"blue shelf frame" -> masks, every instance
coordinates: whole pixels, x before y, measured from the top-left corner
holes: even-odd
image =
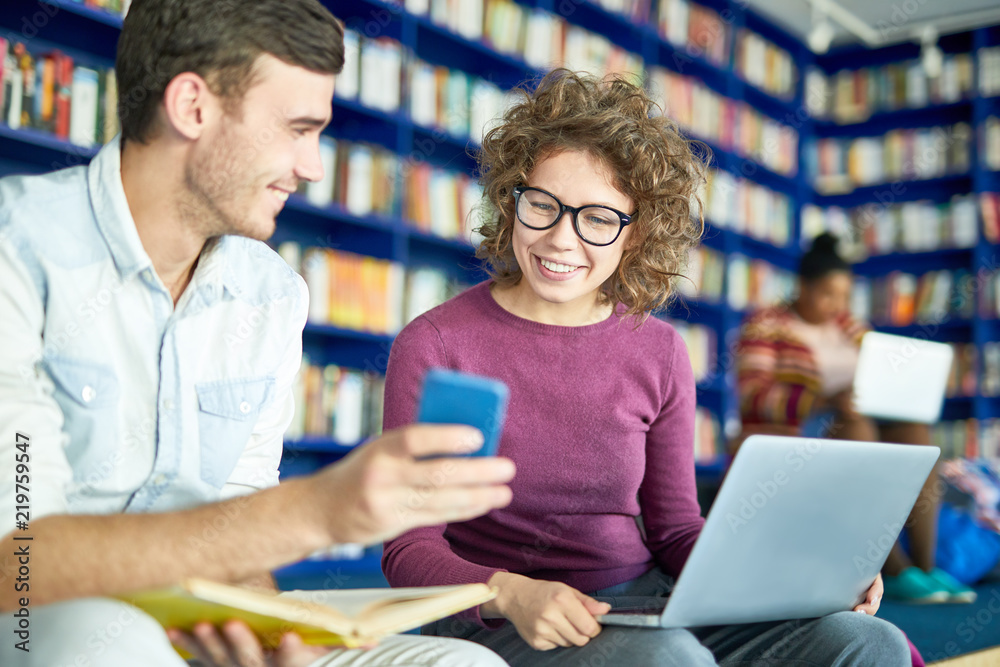
[[[700,78],[707,86],[731,99],[745,102],[764,115],[794,127],[799,134],[798,170],[794,175],[779,174],[754,160],[710,143],[718,167],[791,196],[795,213],[788,246],[783,248],[724,228],[712,227],[706,244],[725,253],[763,259],[781,268],[794,269],[801,252],[798,245],[802,206],[807,203],[847,206],[868,201],[886,185],[861,188],[845,195],[818,195],[806,174],[808,139],[826,136],[863,136],[881,133],[883,127],[936,125],[967,119],[976,127],[1000,105],[1000,97],[980,98],[926,108],[880,112],[861,122],[844,125],[802,117],[804,107],[803,72],[812,63],[828,70],[917,57],[911,44],[878,50],[840,49],[818,59],[801,43],[738,0],[704,0],[700,3],[725,13],[730,30],[730,60],[719,66],[666,41],[651,24],[636,24],[587,0],[580,0],[568,19],[641,56],[647,66],[657,65]],[[300,197],[292,197],[283,213],[275,240],[298,240],[308,244],[339,248],[414,265],[446,266],[467,280],[484,277],[469,244],[457,239],[442,239],[410,227],[395,216],[355,216],[337,206],[316,207]],[[507,88],[540,75],[517,57],[494,51],[488,44],[463,37],[384,0],[322,0],[344,23],[368,36],[388,36],[400,41],[426,62],[462,69]],[[0,34],[28,42],[32,50],[62,49],[81,62],[111,65],[122,17],[69,0],[9,0],[0,6]],[[415,125],[403,111],[387,113],[367,108],[355,101],[335,98],[330,134],[339,138],[369,141],[406,156],[425,140],[432,139],[435,150],[424,156],[430,164],[468,170],[472,165],[470,139]],[[732,66],[736,34],[744,26],[787,50],[798,68],[796,89],[790,99],[779,98],[743,80]],[[98,147],[78,147],[34,130],[13,130],[0,123],[0,173],[35,172],[89,161]],[[303,338],[307,351],[318,359],[364,369],[383,369],[393,337],[308,324]],[[719,360],[733,346],[744,314],[723,300],[718,303],[687,300],[670,308],[670,316],[704,322],[717,330]],[[972,269],[986,265],[995,249],[981,241],[973,249],[871,258],[860,270],[962,264],[968,257]],[[982,169],[975,144],[970,174],[902,184],[915,199],[936,191],[941,198],[958,190],[977,192],[1000,188],[1000,174]],[[309,437],[288,444],[290,474],[344,454],[355,446]],[[710,406],[728,430],[740,421],[731,373],[698,386],[699,400]],[[995,336],[997,327],[987,320],[937,324],[942,335],[961,338],[968,333],[978,346]],[[995,28],[978,30],[941,42],[945,51],[970,51],[999,42]],[[963,410],[978,418],[1000,415],[1000,399],[980,397],[950,400],[946,411]],[[523,5],[559,14],[558,0],[521,0]],[[723,474],[726,460],[699,464],[700,475]],[[897,331],[917,333],[922,324]]]

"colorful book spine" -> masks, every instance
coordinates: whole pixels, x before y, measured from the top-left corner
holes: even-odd
[[[384,376],[334,365],[323,366],[312,363],[308,355],[304,355],[303,362],[293,388],[295,399],[295,412],[291,423],[285,435],[286,440],[298,440],[306,436],[328,438],[342,445],[354,445],[381,432],[384,385]]]
[[[829,76],[814,68],[808,76],[815,91],[821,87],[830,94],[811,98],[809,110],[814,118],[831,120],[840,124],[858,123],[877,113],[951,103],[971,98],[975,92],[974,62],[971,53],[947,54],[943,60],[941,74],[934,77],[929,76],[920,60],[906,60],[882,66],[856,69],[842,69]]]
[[[947,126],[894,130],[880,137],[836,138],[819,139],[808,148],[813,154],[810,161],[814,185],[819,192],[829,194],[848,191],[852,188],[886,183],[928,179],[967,173],[971,166],[971,146],[972,134],[970,126],[965,122]]]
[[[976,245],[979,237],[976,196],[972,195],[954,195],[950,201],[941,203],[925,200],[886,205],[876,202],[848,209],[810,205],[803,206],[801,216],[801,240],[804,248],[819,234],[828,231],[840,238],[840,249],[845,258],[853,262],[860,262],[868,257],[892,253],[926,252],[949,248],[970,248]],[[984,232],[988,239],[995,226],[986,227],[984,217]],[[985,205],[981,194],[980,203]]]
[[[791,99],[796,93],[797,69],[791,56],[788,52],[753,32],[744,28],[739,31],[737,39],[735,69],[742,78],[759,88],[781,99]]]

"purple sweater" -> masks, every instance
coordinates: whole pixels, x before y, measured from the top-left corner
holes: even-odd
[[[385,544],[382,567],[391,586],[424,586],[486,582],[497,571],[508,571],[539,579],[560,581],[587,593],[636,578],[658,563],[669,574],[679,573],[703,524],[696,496],[693,456],[695,385],[686,349],[678,333],[665,322],[651,317],[636,331],[633,320],[614,316],[597,324],[575,327],[540,324],[511,314],[494,302],[486,281],[412,321],[394,340],[387,369],[384,425],[387,430],[414,422],[422,378],[428,368],[438,366],[499,378],[511,387],[508,415],[498,450],[517,464],[512,504],[471,521],[414,529]],[[635,520],[641,515],[646,534],[645,540]],[[475,609],[463,615],[482,623]]]

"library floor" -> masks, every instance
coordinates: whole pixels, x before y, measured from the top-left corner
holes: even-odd
[[[952,667],[977,667],[981,665],[1000,666],[1000,581],[977,585],[978,598],[974,604],[914,605],[884,601],[878,615],[901,628],[919,650],[927,663]]]

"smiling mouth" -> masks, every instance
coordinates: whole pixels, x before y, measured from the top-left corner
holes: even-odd
[[[569,273],[581,267],[571,265],[558,263],[545,259],[539,258],[541,265],[550,271],[557,273]]]
[[[283,202],[287,200],[290,194],[289,192],[279,189],[273,186],[268,186],[268,189],[279,199]]]

